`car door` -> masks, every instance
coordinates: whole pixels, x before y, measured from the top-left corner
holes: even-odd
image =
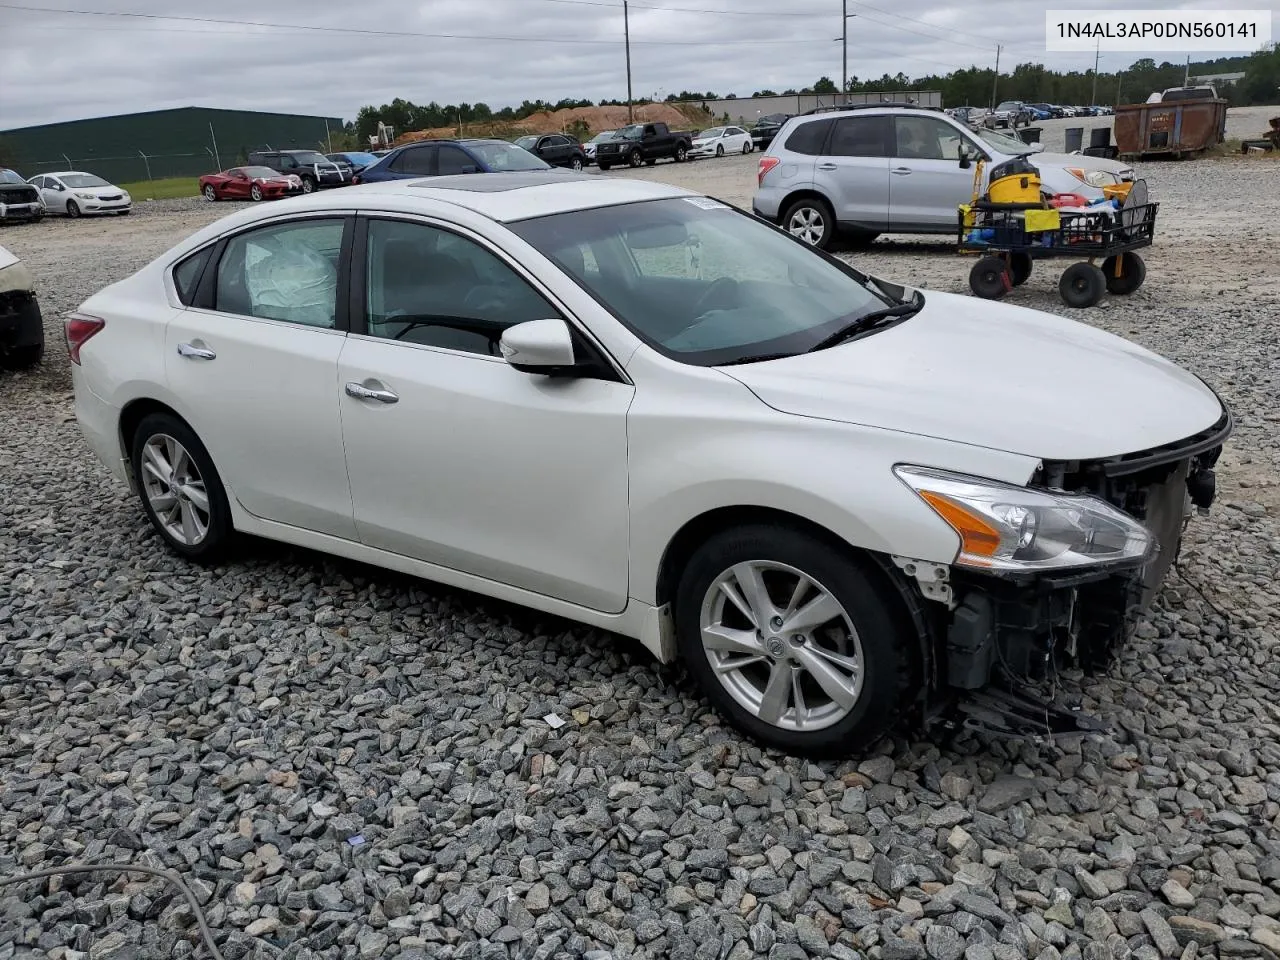
[[[67,201],[70,192],[58,178],[47,174],[44,178],[45,187],[40,191],[47,210],[53,212],[65,212],[67,208]]]
[[[357,276],[363,277],[351,300],[362,307],[339,362],[343,434],[359,535],[367,545],[598,610],[617,613],[626,605],[628,530],[626,415],[634,389],[621,379],[530,376],[507,365],[496,347],[501,331],[514,323],[564,315],[526,275],[479,238],[423,221],[370,218],[356,250]]]
[[[396,155],[387,169],[390,179],[402,179],[436,175],[437,169],[436,159],[437,151],[435,144],[406,148]]]
[[[240,199],[247,198],[250,192],[251,182],[242,168],[236,168],[228,171],[228,178],[223,187],[223,192],[226,196]]]
[[[438,175],[443,176],[478,173],[483,169],[476,159],[463,149],[451,144],[442,144],[437,148],[436,161]]]
[[[889,164],[887,147],[892,128],[889,115],[843,115],[832,118],[832,127],[823,155],[818,157],[814,170],[814,183],[831,201],[838,224],[874,232],[886,230],[889,220]]]
[[[893,157],[890,166],[890,229],[906,232],[953,232],[957,226],[957,207],[972,200],[974,172],[973,165],[960,166],[960,148],[963,143],[973,155],[979,149],[960,129],[941,119],[926,115],[911,114],[894,116]]]
[[[749,135],[743,129],[736,127],[731,127],[728,132],[731,139],[731,145],[726,145],[726,150],[742,153],[750,139]]]
[[[164,353],[169,390],[183,402],[181,412],[208,449],[230,493],[248,512],[261,519],[351,540],[356,537],[340,424],[337,366],[347,324],[346,263],[353,219],[327,214],[281,220],[246,230],[221,241],[213,263],[205,270],[193,306],[176,313],[166,328]]]

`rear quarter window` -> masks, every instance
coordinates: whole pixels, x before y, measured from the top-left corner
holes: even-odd
[[[834,120],[827,118],[801,124],[789,135],[784,145],[786,150],[805,155],[817,155],[821,153]]]
[[[189,306],[193,303],[202,273],[211,255],[213,247],[209,246],[189,256],[174,267],[172,277],[180,300],[184,305]]]

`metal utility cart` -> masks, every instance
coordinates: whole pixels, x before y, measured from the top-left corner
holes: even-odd
[[[959,209],[959,248],[961,252],[982,254],[970,273],[970,287],[976,296],[997,300],[1030,277],[1034,260],[1055,257],[1067,257],[1079,260],[1066,268],[1058,284],[1061,297],[1068,306],[1080,308],[1093,306],[1107,293],[1126,295],[1136,291],[1145,280],[1145,263],[1135,251],[1152,244],[1158,203],[1148,202],[1145,181],[1135,182],[1119,210],[1073,211],[977,202]]]

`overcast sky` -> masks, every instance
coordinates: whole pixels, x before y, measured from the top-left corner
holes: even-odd
[[[264,3],[259,0],[23,0],[23,11],[0,2],[0,129],[111,114],[190,105],[271,110],[353,118],[360,107],[402,97],[415,102],[485,102],[496,108],[530,98],[626,98],[621,0],[310,0],[304,3]],[[662,96],[685,89],[749,95],[757,89],[803,87],[825,74],[837,80],[841,67],[841,0],[632,0],[630,21],[634,96]],[[902,71],[911,76],[994,62],[996,43],[1002,43],[1001,68],[1032,60],[1060,69],[1091,69],[1093,55],[1044,53],[1044,10],[1074,6],[1062,0],[875,0],[867,5],[849,0],[849,73],[863,78]],[[1276,10],[1280,0],[1126,1],[1125,9],[1245,7]],[[1109,71],[1133,61],[1137,55],[1103,54],[1100,70]],[[255,21],[317,28],[248,26],[168,17]],[[148,16],[88,15],[82,11],[143,14]],[[1156,59],[1182,60],[1172,54],[1155,54]],[[48,12],[58,6],[82,13]]]

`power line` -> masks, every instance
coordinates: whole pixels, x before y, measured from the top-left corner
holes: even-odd
[[[902,19],[952,34],[958,34],[962,36],[968,36],[979,41],[989,41],[984,44],[983,49],[990,49],[989,38],[946,26],[937,25],[926,21],[911,17],[855,0],[849,0],[856,6],[862,7],[898,19]]]
[[[769,18],[778,18],[793,19],[797,17],[829,19],[829,14],[814,12],[799,12],[781,11],[776,13],[736,10],[678,7],[633,3],[629,3],[632,9],[679,13],[707,14],[721,16],[748,16],[756,19]],[[608,0],[540,0],[546,2],[606,8],[621,11],[622,7],[620,2],[608,2]]]
[[[312,24],[291,24],[229,18],[199,17],[184,15],[167,15],[120,11],[101,11],[60,8],[39,7],[10,3],[0,3],[0,8],[29,12],[82,16],[128,18],[152,21],[173,21],[206,24],[241,26],[345,35],[460,40],[475,40],[526,43],[542,43],[614,46],[619,42],[615,39],[603,39],[440,33],[398,30],[378,30],[366,28],[325,26]],[[651,46],[762,45],[792,45],[825,42],[818,38],[798,38],[794,39],[692,40],[632,40],[631,44],[642,44]]]

